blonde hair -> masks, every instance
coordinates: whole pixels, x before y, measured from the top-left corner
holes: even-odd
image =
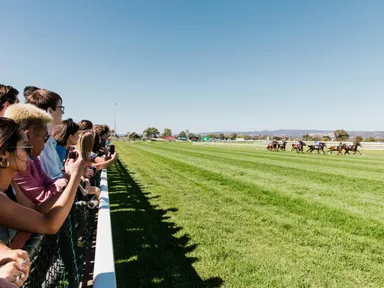
[[[94,143],[94,134],[92,130],[85,130],[79,132],[79,139],[78,143],[76,147],[80,152],[81,153],[84,160],[89,160],[92,150]]]
[[[21,130],[27,130],[42,129],[49,123],[53,120],[51,116],[45,111],[31,104],[16,104],[8,107],[3,116],[12,119],[18,124],[20,125]]]

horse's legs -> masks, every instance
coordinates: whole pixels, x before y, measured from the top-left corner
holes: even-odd
[[[356,150],[355,154],[357,152],[361,155],[363,154],[358,150]]]

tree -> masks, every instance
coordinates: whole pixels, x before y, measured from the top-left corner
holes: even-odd
[[[153,127],[148,127],[147,129],[143,131],[143,135],[147,138],[156,138],[160,133],[157,128]]]
[[[376,142],[376,139],[373,137],[367,137],[365,140],[365,142]]]
[[[355,137],[355,142],[362,142],[363,141],[363,137],[359,135]]]
[[[217,138],[217,135],[212,133],[210,134],[209,134],[206,136],[210,138],[213,139]]]
[[[133,132],[129,134],[128,137],[129,140],[134,141],[141,138],[140,135],[139,135],[135,132]]]
[[[272,139],[275,140],[279,141],[282,140],[282,137],[278,136],[273,136]]]
[[[253,140],[252,136],[248,135],[245,135],[244,138],[244,140]]]
[[[337,129],[339,130],[335,130],[334,133],[335,137],[337,141],[344,141],[348,140],[350,135],[343,129]]]
[[[313,139],[308,133],[303,135],[302,135],[301,139],[304,141],[312,141]]]
[[[225,138],[224,134],[223,133],[219,133],[221,134],[218,134],[218,138],[222,140],[226,139]]]
[[[187,137],[187,135],[185,131],[181,131],[178,136],[181,137]]]
[[[163,134],[162,135],[163,137],[172,136],[172,130],[169,128],[165,128]]]
[[[325,135],[322,137],[322,141],[331,141],[331,137],[327,135]]]
[[[228,137],[232,140],[236,140],[237,136],[237,134],[235,133],[233,133]]]

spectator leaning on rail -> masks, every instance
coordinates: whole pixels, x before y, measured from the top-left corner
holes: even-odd
[[[26,97],[26,101],[45,111],[52,116],[52,122],[48,126],[48,131],[50,135],[54,131],[56,126],[62,122],[62,116],[64,113],[64,106],[62,106],[62,99],[57,93],[44,89],[35,90],[31,95]],[[56,179],[60,178],[64,176],[63,169],[63,165],[56,151],[56,147],[57,143],[51,136],[47,141],[45,145],[44,149],[39,157],[40,162],[43,169],[52,179]]]
[[[33,149],[31,145],[27,144],[25,135],[16,122],[11,119],[0,117],[0,191],[0,226],[21,231],[43,234],[55,234],[60,228],[71,210],[79,183],[84,170],[85,162],[81,154],[76,152],[76,160],[67,160],[65,166],[71,172],[71,177],[64,191],[55,195],[43,203],[36,205],[29,201],[17,184],[12,180],[13,174],[22,172],[27,169],[28,157]],[[0,231],[0,238],[4,240],[7,244],[13,241],[8,239],[9,231],[4,229]],[[6,236],[1,234],[5,232]]]
[[[0,84],[0,117],[3,117],[4,113],[6,110],[10,105],[19,103],[18,94],[19,94],[18,90],[17,90],[11,86],[7,86],[3,85]]]
[[[77,146],[77,150],[81,152],[83,157],[86,161],[86,166],[91,166],[91,156],[92,150],[94,143],[94,132],[91,130],[85,130],[80,132],[79,140]],[[92,194],[96,195],[96,197],[99,201],[100,193],[100,188],[93,186],[90,185],[89,177],[85,176],[84,176],[82,180],[82,186],[81,186],[87,194]],[[93,171],[91,168],[91,170],[93,175]]]
[[[99,156],[101,156],[105,155],[106,159],[106,160],[110,159],[106,143],[109,136],[110,131],[109,126],[105,125],[94,125],[93,130],[97,133],[100,138],[99,141],[100,145],[98,153]]]
[[[92,166],[96,168],[96,170],[100,170],[111,166],[116,163],[118,156],[117,152],[116,154],[110,155],[109,159],[104,157],[100,157],[97,153],[99,153],[104,150],[100,148],[100,138],[99,134],[95,131],[94,130],[95,134],[94,133],[95,140],[93,146],[91,157]],[[93,129],[93,125],[91,121],[87,120],[82,120],[78,123],[81,131],[86,130]]]
[[[62,163],[64,162],[67,155],[67,151],[70,146],[74,146],[77,145],[79,138],[79,125],[76,123],[70,118],[69,119],[62,121],[62,123],[56,126],[56,128],[52,135],[54,139],[57,143],[56,150]]]
[[[118,157],[118,153],[115,153],[108,159],[104,157],[101,157],[96,154],[101,152],[100,150],[105,151],[102,149],[100,149],[100,138],[99,134],[95,131],[94,138],[94,143],[93,152],[91,155],[90,159],[94,167],[98,170],[104,169],[107,168],[116,163]],[[87,120],[81,120],[78,124],[80,128],[80,131],[86,130],[93,129],[93,125],[91,121]]]
[[[47,130],[47,124],[52,121],[52,117],[49,114],[33,105],[29,104],[16,104],[7,109],[5,116],[14,120],[20,125],[21,130],[23,130],[29,142],[33,147],[31,156],[27,161],[27,169],[22,172],[16,173],[13,177],[16,183],[19,185],[23,192],[33,203],[38,204],[43,202],[57,193],[59,193],[68,184],[68,179],[62,178],[55,180],[51,179],[43,170],[38,157],[44,148],[44,146],[50,136]]]
[[[71,171],[72,177],[65,190],[57,197],[53,197],[45,203],[39,205],[35,205],[29,200],[12,180],[13,173],[22,172],[27,169],[28,156],[30,155],[32,148],[26,141],[25,135],[20,129],[18,124],[11,119],[0,117],[0,232],[0,276],[3,280],[14,283],[17,287],[21,287],[28,276],[29,270],[29,259],[27,254],[19,250],[12,250],[16,238],[15,231],[26,231],[34,233],[50,234],[54,234],[59,230],[69,213],[71,208],[84,166],[84,161],[80,154],[76,162],[71,161],[65,164]]]

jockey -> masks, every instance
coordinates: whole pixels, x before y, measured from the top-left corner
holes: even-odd
[[[342,140],[337,146],[337,148],[343,145]]]
[[[318,140],[317,139],[314,143],[314,144],[316,147],[320,146],[321,142]]]
[[[296,147],[301,147],[302,143],[302,141],[299,137],[296,145]]]

